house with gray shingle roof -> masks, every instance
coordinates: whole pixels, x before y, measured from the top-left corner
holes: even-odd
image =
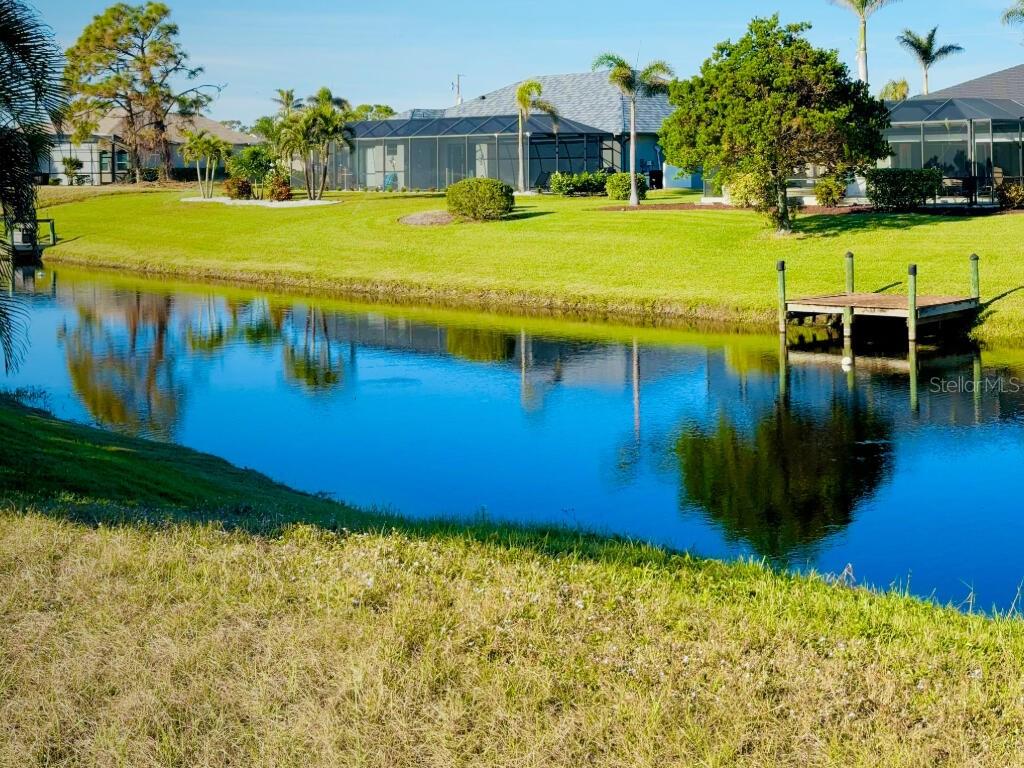
[[[1024,181],[1024,64],[891,105],[890,114],[891,127],[886,131],[886,137],[893,151],[891,157],[881,164],[896,168],[940,168],[945,178],[945,197],[965,199],[970,202],[995,203],[997,189],[1004,181]]]
[[[515,186],[519,159],[517,106],[514,95],[521,80],[444,110],[413,109],[385,120],[356,123],[355,151],[339,154],[340,187],[396,189],[441,189],[463,178],[481,176],[501,179]],[[552,173],[604,170],[627,171],[630,135],[628,100],[609,82],[607,72],[582,73],[538,76],[544,100],[554,103],[560,117],[556,120],[543,113],[532,114],[525,128],[528,157],[527,183],[530,188],[546,187]],[[672,109],[665,94],[637,99],[637,171],[647,175],[653,186],[661,186],[665,176],[675,186],[699,185],[699,179],[677,178],[674,168],[667,172],[656,134]]]

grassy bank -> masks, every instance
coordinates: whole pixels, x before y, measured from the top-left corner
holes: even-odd
[[[101,433],[2,401],[0,412],[0,718],[0,764],[368,766],[1013,765],[1024,745],[1021,679],[1024,627],[1019,621],[969,616],[907,598],[830,586],[819,579],[778,575],[756,565],[706,562],[625,543],[517,530],[393,524],[305,495],[195,452]]]
[[[919,215],[812,216],[800,219],[796,235],[778,239],[755,213],[724,210],[657,210],[657,204],[685,199],[671,192],[655,199],[641,212],[608,212],[606,199],[523,198],[511,221],[415,228],[398,223],[406,214],[443,207],[443,198],[428,195],[342,194],[339,206],[284,210],[179,203],[180,193],[103,196],[50,209],[64,242],[47,252],[47,259],[203,279],[217,278],[409,300],[441,302],[472,307],[576,311],[647,318],[664,317],[767,323],[775,310],[775,260],[787,259],[792,295],[837,291],[843,283],[842,254],[851,249],[857,254],[857,278],[860,289],[902,291],[908,262],[920,265],[919,291],[931,294],[965,294],[969,287],[967,255],[976,251],[982,256],[983,299],[992,301],[978,335],[988,342],[1020,343],[1024,324],[1024,297],[1017,245],[1024,235],[1024,216],[948,218]]]

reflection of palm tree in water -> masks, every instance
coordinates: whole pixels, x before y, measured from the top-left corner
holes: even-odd
[[[297,382],[314,391],[326,391],[334,388],[344,382],[344,362],[340,359],[336,360],[332,348],[332,340],[326,314],[321,310],[311,308],[307,311],[301,342],[287,343],[284,348],[284,364],[286,374],[290,380]]]
[[[120,431],[170,439],[176,428],[185,394],[184,387],[175,381],[175,358],[167,353],[171,297],[136,294],[127,302],[118,301],[105,312],[102,307],[79,307],[79,321],[71,331],[62,330],[68,368],[73,387],[92,417],[100,424]],[[104,314],[112,315],[123,312],[126,339],[104,326]]]
[[[711,520],[723,528],[729,538],[746,541],[760,555],[781,564],[806,551],[833,532],[850,524],[855,506],[874,491],[885,476],[890,460],[891,425],[876,414],[836,400],[824,415],[796,412],[780,405],[768,413],[748,432],[732,423],[723,415],[714,429],[689,429],[677,439],[676,450],[687,500],[700,505]]]

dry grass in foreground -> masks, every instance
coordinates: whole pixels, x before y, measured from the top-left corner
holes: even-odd
[[[58,468],[33,476],[41,491],[7,490],[0,512],[0,765],[123,766],[676,766],[1019,766],[1024,745],[1024,622],[965,615],[905,597],[830,586],[819,579],[778,574],[758,565],[704,561],[621,542],[521,530],[385,523],[287,490],[207,457],[203,479],[224,509],[159,504],[202,459],[200,454],[96,432],[0,403],[5,437],[0,456],[7,467],[27,435],[38,435],[39,451],[79,452],[78,493],[95,477],[90,501],[57,494]],[[105,464],[136,460],[147,474],[157,459],[170,479],[134,490],[124,472],[103,473]],[[267,508],[236,506],[246,484]],[[223,469],[226,489],[214,488]]]

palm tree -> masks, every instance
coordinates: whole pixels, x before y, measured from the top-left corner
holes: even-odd
[[[869,17],[882,8],[899,0],[829,0],[835,5],[847,8],[857,15],[859,22],[859,40],[857,56],[859,79],[865,83],[869,82],[868,73],[867,50],[867,21]]]
[[[1018,25],[1024,23],[1024,0],[1015,0],[1014,4],[1005,11],[1002,16],[1002,22],[1006,25]]]
[[[891,80],[887,82],[880,91],[879,96],[883,101],[894,101],[901,102],[906,100],[909,96],[909,85],[907,79],[901,79],[897,80]]]
[[[192,132],[187,130],[183,132],[186,140],[180,150],[183,160],[196,163],[197,179],[202,197],[208,199],[213,197],[213,184],[219,161],[225,161],[231,150],[231,145],[225,141],[203,130]],[[205,172],[200,166],[205,161]]]
[[[934,27],[927,35],[921,36],[908,29],[897,37],[897,41],[917,58],[922,68],[923,76],[923,95],[927,95],[929,91],[929,70],[935,64],[953,54],[958,53],[964,50],[959,44],[949,44],[937,47],[936,40],[938,27]]]
[[[351,112],[352,108],[351,104],[348,100],[341,97],[335,97],[330,89],[326,87],[321,87],[317,92],[306,99],[306,103],[311,106],[325,106],[329,105],[344,112]]]
[[[271,100],[278,105],[278,112],[281,117],[286,119],[294,112],[302,109],[303,105],[302,101],[296,98],[294,89],[276,89],[276,96]]]
[[[334,105],[333,101],[324,101],[291,116],[282,126],[280,141],[282,149],[290,157],[298,154],[302,161],[307,195],[310,200],[321,200],[327,184],[329,156],[331,144],[342,143],[352,150],[354,134],[346,119],[346,114]]]
[[[59,125],[67,103],[62,76],[62,57],[50,29],[44,25],[31,8],[18,0],[0,0],[0,108],[0,209],[3,225],[0,235],[0,283],[13,280],[12,268],[14,255],[9,240],[15,227],[21,227],[24,234],[34,239],[36,222],[34,177],[42,160],[49,156],[52,144],[48,124]],[[13,297],[4,292],[0,296],[0,348],[3,352],[5,371],[17,365],[21,344],[18,330],[23,312]]]
[[[670,78],[675,77],[672,68],[662,60],[653,61],[641,70],[633,69],[625,59],[613,53],[603,53],[596,58],[593,64],[594,71],[605,69],[609,70],[609,82],[618,88],[630,104],[630,169],[631,183],[630,206],[639,206],[639,198],[636,174],[636,109],[638,96],[648,97],[667,92]]]
[[[529,79],[521,83],[517,88],[515,96],[518,115],[518,146],[519,150],[518,167],[518,187],[520,192],[526,192],[525,165],[526,148],[524,142],[526,124],[529,119],[531,112],[535,110],[547,113],[557,122],[559,114],[554,104],[540,98],[543,90],[542,84],[537,79]]]

